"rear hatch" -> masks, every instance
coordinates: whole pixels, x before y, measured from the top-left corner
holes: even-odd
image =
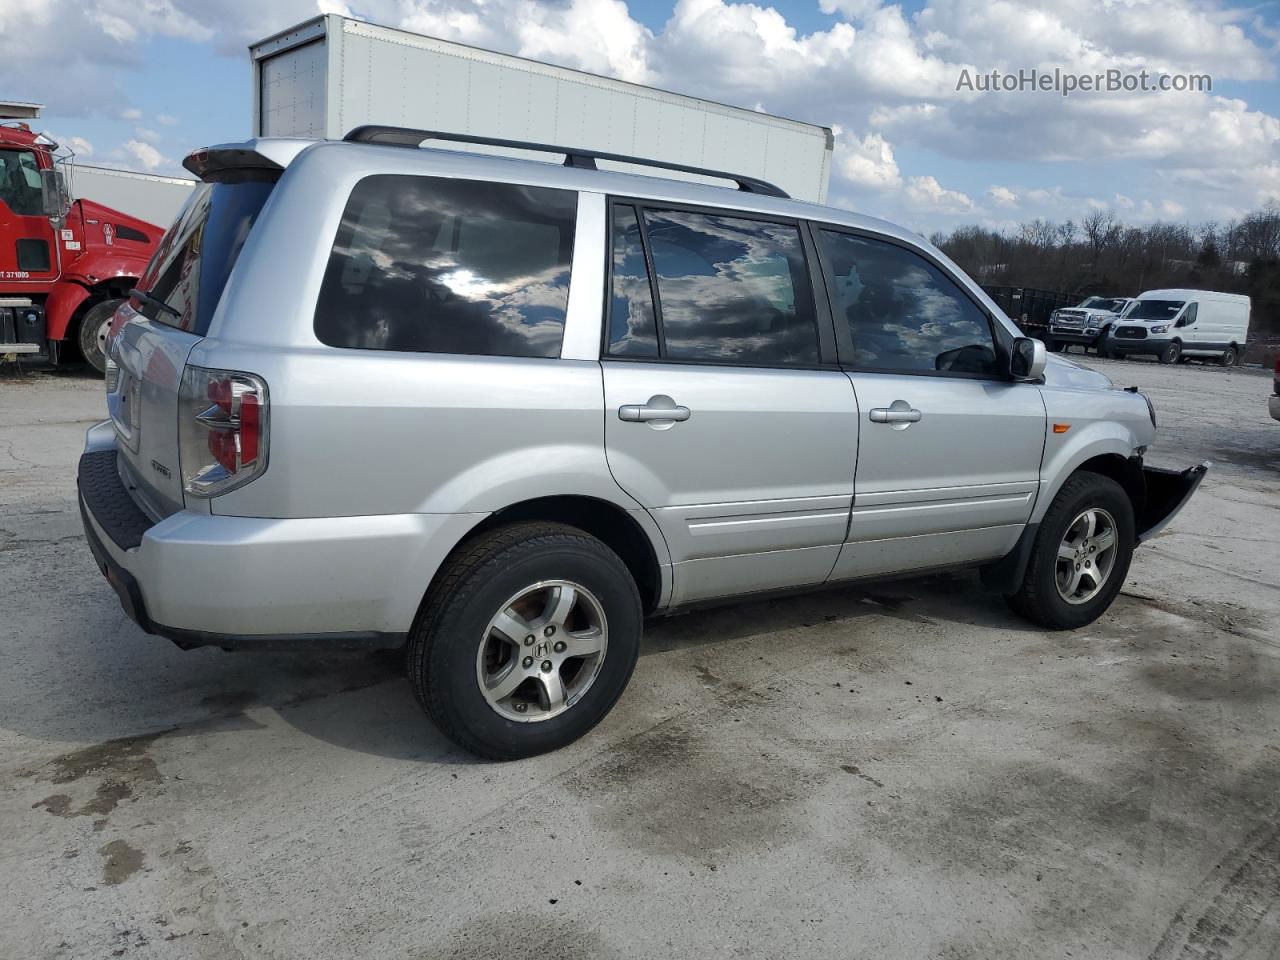
[[[282,170],[264,157],[259,168],[246,164],[244,154],[231,169],[209,169],[209,154],[201,154],[203,178],[161,242],[136,289],[146,295],[134,294],[116,316],[110,352],[117,369],[108,371],[108,407],[118,435],[122,475],[145,510],[158,519],[184,507],[183,479],[179,458],[179,394],[186,360],[192,348],[205,336],[231,270],[248,235]]]

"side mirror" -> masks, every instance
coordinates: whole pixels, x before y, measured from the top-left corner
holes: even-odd
[[[1014,340],[1010,358],[1010,374],[1017,381],[1037,381],[1043,374],[1047,361],[1047,351],[1044,342],[1031,338],[1019,337]]]
[[[56,228],[60,228],[64,222],[69,208],[69,199],[64,180],[61,173],[52,169],[40,171],[43,202],[45,213]]]

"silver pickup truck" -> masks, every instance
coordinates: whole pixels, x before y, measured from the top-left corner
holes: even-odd
[[[644,618],[709,603],[950,568],[972,568],[1021,615],[1047,628],[1078,628],[1098,618],[1120,590],[1135,547],[1167,523],[1200,482],[1205,465],[1176,474],[1143,466],[1157,423],[1148,400],[1027,340],[967,276],[917,234],[883,221],[796,201],[764,181],[703,169],[737,188],[598,170],[596,159],[662,164],[534,144],[496,144],[564,153],[564,165],[423,148],[423,141],[459,138],[398,128],[358,128],[340,143],[266,139],[205,148],[185,160],[200,182],[108,335],[107,420],[89,430],[78,478],[85,533],[98,564],[139,626],[184,646],[266,649],[369,645],[406,648],[409,677],[425,709],[455,742],[487,758],[514,758],[556,748],[584,734],[612,708],[635,668]]]

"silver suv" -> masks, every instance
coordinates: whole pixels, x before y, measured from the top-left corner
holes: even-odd
[[[710,602],[949,568],[973,568],[1025,618],[1049,628],[1076,628],[1097,619],[1121,589],[1134,547],[1166,524],[1199,483],[1207,464],[1178,473],[1143,467],[1156,419],[1144,396],[1058,357],[1047,359],[950,260],[913,233],[882,221],[792,200],[762,180],[677,168],[735,182],[739,189],[596,169],[595,159],[646,161],[526,144],[567,154],[564,165],[423,148],[424,140],[460,138],[392,128],[359,128],[340,143],[265,139],[199,150],[185,164],[201,181],[110,330],[107,420],[90,429],[77,477],[88,545],[130,616],[145,630],[189,647],[403,646],[418,699],[448,737],[481,756],[510,759],[556,748],[584,734],[612,708],[633,673],[644,618]]]

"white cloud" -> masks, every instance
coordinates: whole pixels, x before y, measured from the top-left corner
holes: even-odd
[[[988,189],[987,194],[996,205],[1003,207],[1013,207],[1017,205],[1018,199],[1017,194],[1012,190],[1003,186],[995,185]]]
[[[901,176],[890,145],[880,134],[870,133],[861,139],[836,129],[836,160],[840,174],[848,181],[858,186],[874,188],[892,188],[901,184]]]
[[[1221,91],[1229,81],[1273,81],[1280,33],[1253,12],[1219,0],[926,0],[917,14],[882,0],[817,0],[826,28],[803,33],[770,0],[677,0],[664,27],[655,31],[640,23],[622,0],[361,0],[142,0],[0,0],[0,87],[26,94],[23,78],[38,76],[52,116],[121,115],[119,105],[132,99],[124,88],[142,66],[147,41],[171,36],[202,44],[243,61],[246,43],[322,12],[357,13],[382,23],[841,128],[836,144],[833,191],[893,217],[931,217],[1080,216],[1100,187],[1064,194],[1041,163],[1094,164],[1109,192],[1119,187],[1130,205],[1114,204],[1134,216],[1168,216],[1167,200],[1193,218],[1219,217],[1216,210],[1247,209],[1280,192],[1280,118]],[[1110,69],[1213,73],[1219,93],[1076,95],[956,92],[959,71],[1033,68],[1089,72]],[[957,188],[957,160],[972,166],[994,158],[1020,165],[1002,186]],[[186,104],[175,103],[133,134],[133,142],[180,139]],[[1116,171],[1142,174],[1112,183]],[[134,126],[144,119],[133,109],[125,119]]]
[[[91,155],[95,152],[93,145],[83,137],[72,135],[64,136],[48,130],[48,136],[64,148],[69,149],[78,157],[83,158]]]
[[[915,208],[926,211],[944,214],[963,214],[973,212],[976,206],[967,195],[958,191],[943,188],[936,178],[930,175],[912,177],[907,180],[905,191],[908,202]]]
[[[127,108],[121,110],[119,115],[122,120],[129,121],[136,121],[142,119],[142,111],[136,108]]]
[[[122,147],[124,155],[139,165],[146,171],[153,171],[169,163],[169,159],[161,154],[155,147],[148,143],[138,140],[132,139],[125,142]]]
[[[822,12],[829,15],[839,14],[850,20],[863,19],[880,8],[880,0],[819,0],[819,7]]]
[[[138,139],[153,143],[157,142],[162,139],[162,135],[158,131],[142,126],[136,126],[134,129],[135,135]]]

